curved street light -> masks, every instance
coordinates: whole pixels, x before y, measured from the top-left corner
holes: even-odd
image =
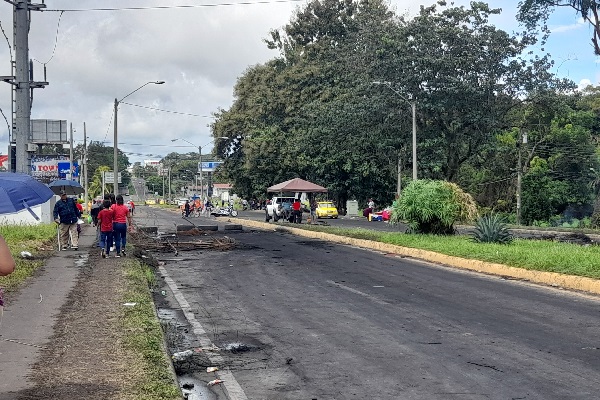
[[[114,192],[115,196],[119,194],[118,181],[118,123],[117,125],[118,107],[119,103],[123,101],[123,100],[144,87],[150,84],[155,84],[160,85],[166,83],[163,81],[149,81],[123,97],[118,101],[115,97],[114,104],[114,150],[113,179]]]
[[[198,148],[199,159],[198,170],[200,177],[201,195],[202,201],[204,201],[203,184],[203,178],[202,155],[202,148],[205,147],[219,139],[230,139],[227,137],[221,136],[223,137],[218,137],[210,141],[206,144],[203,146],[198,146],[191,142],[185,139],[181,138],[176,138],[171,140],[171,142],[175,142],[179,140],[180,140]]]

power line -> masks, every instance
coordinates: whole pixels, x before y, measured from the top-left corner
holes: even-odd
[[[2,32],[5,38],[8,45],[10,57],[11,62],[13,60],[12,49],[12,47],[8,38],[2,25],[1,20],[0,22],[0,29]]]
[[[180,112],[167,110],[155,108],[147,106],[138,105],[130,103],[125,102],[121,102],[121,104],[124,104],[136,107],[152,110],[182,115],[207,118],[214,118],[213,116],[207,115],[202,115],[187,113]]]
[[[49,12],[79,12],[102,11],[127,11],[150,10],[175,9],[203,8],[210,7],[232,6],[245,5],[273,4],[278,3],[290,3],[301,2],[305,0],[260,0],[258,1],[248,1],[233,3],[217,3],[209,4],[187,5],[165,6],[141,7],[104,8],[80,9],[49,9],[43,10]]]
[[[61,20],[64,13],[64,10],[60,15],[57,24],[54,47],[52,51],[52,53],[48,61],[42,63],[42,62],[34,58],[33,60],[45,66],[47,64],[52,60],[55,54],[56,46],[57,48],[58,37],[60,25]]]

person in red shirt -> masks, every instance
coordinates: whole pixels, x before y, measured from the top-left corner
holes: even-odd
[[[301,203],[299,199],[295,199],[293,205],[292,203],[293,215],[293,222],[296,223],[300,223],[302,214],[301,207]]]
[[[130,210],[131,215],[133,215],[135,210],[135,205],[133,201],[131,200],[129,200]]]
[[[111,208],[114,214],[113,226],[114,240],[117,254],[116,257],[124,256],[126,255],[125,251],[127,230],[128,223],[131,224],[131,214],[128,207],[124,205],[124,200],[122,195],[116,195],[116,204],[113,204]]]
[[[100,247],[102,248],[101,253],[102,258],[106,258],[109,254],[113,239],[113,224],[114,214],[111,208],[110,200],[104,200],[103,204],[103,208],[98,214],[98,224],[100,228]]]

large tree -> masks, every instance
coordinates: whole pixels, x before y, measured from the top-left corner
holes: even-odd
[[[544,39],[550,33],[546,23],[551,13],[558,7],[569,7],[574,9],[578,15],[591,25],[593,31],[591,40],[593,44],[595,54],[600,56],[600,22],[598,10],[600,5],[597,0],[522,0],[519,4],[518,20],[531,30],[535,30],[540,27],[544,33]]]

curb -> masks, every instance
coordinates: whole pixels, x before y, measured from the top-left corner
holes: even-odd
[[[274,225],[263,222],[239,219],[242,225],[270,231],[284,231],[299,236],[320,239],[367,249],[396,254],[402,256],[414,258],[461,269],[493,275],[518,279],[559,288],[581,291],[593,294],[600,294],[600,280],[584,277],[568,275],[552,272],[536,271],[477,260],[465,259],[460,257],[445,255],[431,251],[404,247],[395,245],[361,239],[351,238],[328,233],[310,231],[281,225]]]

